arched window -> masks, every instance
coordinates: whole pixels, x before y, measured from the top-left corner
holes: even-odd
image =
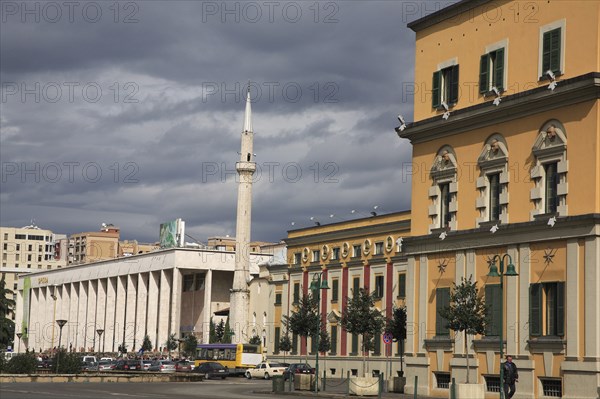
[[[454,151],[451,147],[446,145],[439,150],[435,158],[431,169],[432,185],[429,189],[429,197],[431,202],[428,211],[431,219],[430,230],[441,228],[453,230],[457,229],[456,213],[457,209],[457,192],[458,188],[457,175],[457,163]]]
[[[568,215],[567,200],[568,186],[567,182],[568,162],[566,158],[567,137],[563,125],[557,120],[549,120],[542,127],[533,146],[532,151],[536,160],[530,172],[531,178],[535,185],[531,190],[530,198],[535,208],[531,212],[531,221],[538,215],[548,214],[564,216]]]
[[[477,219],[477,223],[488,222],[508,223],[508,185],[509,181],[508,162],[508,152],[506,142],[502,135],[498,134],[493,134],[486,140],[478,159],[478,166],[481,174],[475,183],[480,194],[476,201],[476,206],[479,211],[480,215]]]

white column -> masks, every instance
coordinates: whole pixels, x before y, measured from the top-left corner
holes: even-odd
[[[585,241],[584,291],[585,343],[585,352],[584,357],[597,361],[600,361],[600,318],[599,314],[600,308],[600,237],[587,237]]]
[[[97,336],[97,340],[96,347],[98,351],[103,351],[103,346],[106,339],[106,301],[107,279],[98,279],[97,291],[96,322],[96,329],[101,329],[105,330],[101,336]]]
[[[88,304],[87,308],[86,337],[86,348],[92,348],[95,352],[97,349],[97,338],[96,329],[98,328],[96,322],[97,293],[98,285],[98,280],[90,280],[88,283]]]
[[[160,272],[151,271],[149,274],[148,287],[147,328],[147,332],[152,343],[155,349],[159,347],[157,343],[157,322],[158,310],[159,288],[158,288],[160,276]]]
[[[158,334],[157,339],[158,347],[164,347],[168,337],[169,327],[169,309],[170,299],[171,283],[170,270],[161,270],[159,306],[158,323]]]
[[[505,277],[504,285],[506,293],[506,339],[507,343],[506,350],[506,354],[515,354],[518,349],[519,332],[518,309],[518,281],[519,277],[509,277]],[[506,251],[512,259],[513,263],[516,267],[517,273],[520,273],[518,268],[519,262],[519,254],[516,246],[509,246]],[[504,272],[506,272],[509,262],[507,257],[504,267]]]
[[[67,337],[66,346],[72,349],[73,347],[75,351],[79,350],[76,344],[76,338],[78,326],[78,315],[79,293],[79,283],[69,283],[70,292],[69,321],[66,327],[67,331]]]
[[[205,278],[204,304],[203,309],[202,338],[202,343],[209,343],[209,331],[210,319],[212,315],[212,270],[208,269],[206,273]]]
[[[87,350],[86,343],[86,332],[87,314],[87,310],[88,292],[87,281],[80,281],[79,284],[79,291],[78,314],[78,324],[76,334],[76,351],[80,351],[82,347],[84,351]]]
[[[579,322],[579,298],[582,291],[583,287],[580,287],[579,280],[580,275],[579,268],[580,263],[579,254],[579,247],[577,239],[567,241],[566,288],[566,292],[565,296],[566,302],[566,312],[565,316],[566,326],[567,345],[566,350],[566,357],[571,357],[575,359],[579,357],[579,333],[580,329]]]
[[[117,278],[109,277],[106,283],[106,304],[105,329],[104,351],[116,351],[119,346],[114,344],[118,341],[115,338],[115,317]]]
[[[138,351],[137,342],[135,342],[135,322],[137,291],[136,287],[137,283],[137,275],[131,274],[127,276],[126,312],[125,315],[125,341],[130,351]]]
[[[426,255],[421,255],[419,267],[419,322],[419,339],[417,352],[422,353],[426,353],[424,342],[428,328],[427,323],[428,292],[427,288],[428,284],[428,260]]]
[[[40,319],[42,320],[42,327],[41,331],[42,335],[42,341],[40,344],[43,350],[51,348],[52,342],[52,329],[53,307],[53,302],[50,291],[49,287],[44,287],[40,289],[41,293],[40,299],[42,312]]]
[[[16,293],[17,297],[16,299],[15,316],[15,333],[14,340],[15,352],[20,353],[20,350],[25,351],[22,349],[24,346],[21,338],[20,347],[19,349],[19,339],[15,334],[22,332],[23,316],[24,312],[23,311],[23,291],[18,289]]]
[[[527,341],[529,338],[529,298],[530,294],[529,290],[530,286],[531,276],[530,264],[531,254],[529,246],[527,244],[519,246],[519,267],[517,271],[519,274],[518,278],[519,284],[519,310],[518,347],[516,352],[511,354],[517,354],[524,355],[529,353],[527,346]]]
[[[124,334],[125,322],[125,309],[127,301],[126,292],[127,280],[127,276],[117,276],[116,297],[114,335],[115,349],[118,349],[119,345],[125,342]]]
[[[415,323],[416,318],[415,317],[416,305],[415,300],[416,296],[415,277],[416,273],[415,268],[415,257],[409,256],[407,262],[406,291],[407,326],[407,336],[405,353],[410,354],[416,353],[415,348],[415,334],[418,334],[419,330],[418,326]]]
[[[182,282],[182,273],[176,266],[173,270],[172,285],[172,290],[170,310],[171,315],[170,328],[170,333],[175,334],[178,339],[180,336],[181,312],[181,304]]]
[[[148,284],[147,282],[148,278],[148,274],[144,273],[138,273],[137,294],[137,304],[136,327],[136,341],[137,349],[141,348],[147,329],[146,321],[147,317],[146,309],[147,307]]]

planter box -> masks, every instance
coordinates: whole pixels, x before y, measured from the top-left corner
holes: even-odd
[[[294,376],[294,390],[303,390],[310,391],[314,390],[315,379],[313,374],[298,374]]]
[[[379,377],[351,377],[349,383],[349,392],[351,395],[364,396],[378,396],[379,390]]]
[[[393,383],[390,391],[392,392],[399,393],[404,393],[404,391],[406,383],[406,377],[393,377],[392,383]]]
[[[484,384],[475,384],[457,383],[456,386],[456,395],[457,399],[485,399],[485,388]]]

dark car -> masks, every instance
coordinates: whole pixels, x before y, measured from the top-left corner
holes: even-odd
[[[81,371],[99,371],[99,364],[96,362],[83,361],[81,365]]]
[[[134,360],[124,359],[126,360],[121,359],[123,360],[118,360],[115,365],[114,370],[135,371],[140,371],[142,366],[140,360]]]
[[[197,373],[204,374],[206,379],[214,378],[218,378],[225,379],[229,374],[229,370],[218,362],[207,362],[201,364],[192,371]]]
[[[286,381],[287,380],[291,377],[292,380],[294,380],[294,375],[299,374],[315,374],[315,369],[310,366],[309,364],[305,363],[293,363],[295,364],[290,364],[284,373],[284,377]]]
[[[177,372],[191,372],[193,368],[192,367],[192,362],[186,361],[180,361],[175,364],[175,368]]]

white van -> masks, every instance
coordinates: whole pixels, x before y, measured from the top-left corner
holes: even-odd
[[[95,356],[83,356],[82,361],[85,362],[90,362],[97,363],[97,360]]]

